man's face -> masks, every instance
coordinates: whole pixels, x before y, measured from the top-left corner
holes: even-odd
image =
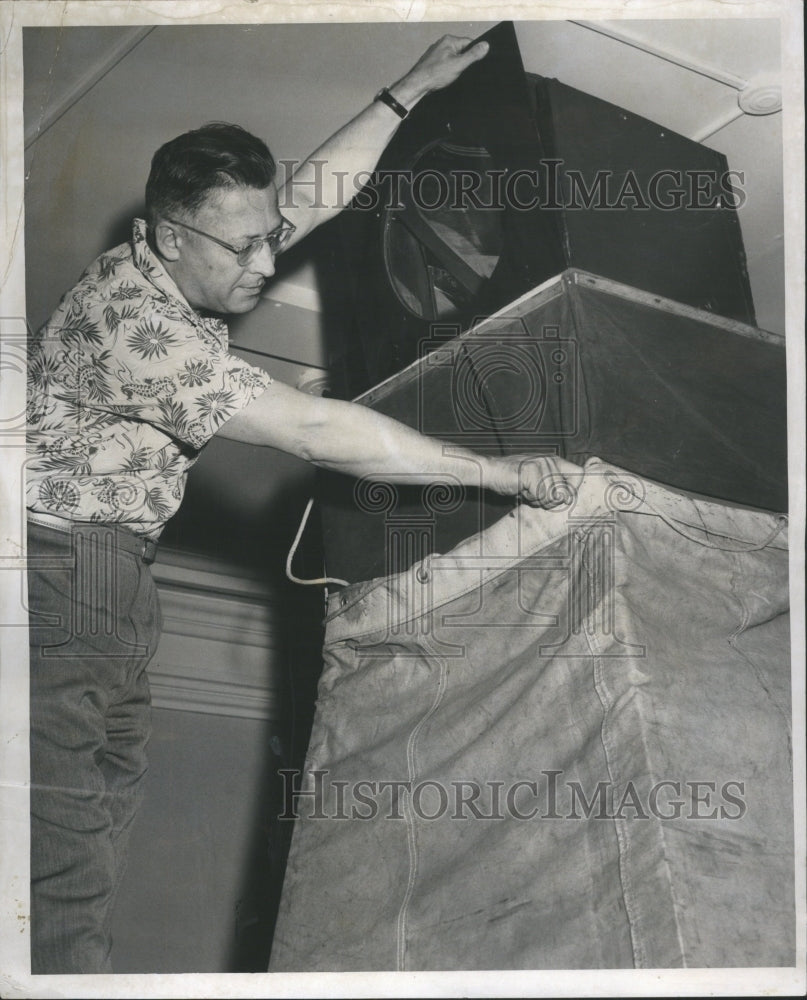
[[[178,225],[176,229],[180,255],[169,270],[181,291],[194,308],[224,314],[247,313],[257,305],[265,280],[275,272],[274,257],[266,244],[246,266],[239,265],[234,253],[201,235]],[[279,227],[282,221],[277,202],[277,194],[274,184],[265,189],[242,187],[216,190],[210,194],[189,222],[196,228],[239,248]]]

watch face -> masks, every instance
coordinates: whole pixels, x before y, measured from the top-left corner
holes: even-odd
[[[407,311],[420,320],[457,320],[470,309],[498,264],[504,245],[504,210],[497,196],[497,174],[493,158],[484,147],[460,146],[445,138],[430,143],[415,156],[405,175],[409,181],[399,189],[400,197],[396,205],[385,210],[382,239],[384,263],[390,285],[399,301]]]

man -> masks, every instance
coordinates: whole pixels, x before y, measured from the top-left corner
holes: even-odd
[[[485,43],[468,48],[466,39],[446,37],[428,50],[415,67],[306,160],[277,198],[274,161],[264,143],[234,125],[216,124],[177,137],[155,153],[146,190],[146,220],[134,221],[133,240],[97,258],[32,342],[29,357],[30,454],[27,481],[31,672],[31,761],[32,973],[109,972],[111,907],[124,869],[128,834],[140,797],[150,725],[146,667],[161,634],[159,606],[149,568],[161,530],[181,502],[187,473],[212,434],[281,449],[329,469],[394,481],[448,477],[536,503],[549,503],[552,484],[576,468],[546,458],[529,463],[524,476],[517,459],[486,458],[454,448],[448,454],[441,443],[356,404],[304,395],[228,353],[228,331],[221,317],[255,308],[265,281],[273,275],[276,256],[336,212],[339,179],[371,170],[404,114],[428,92],[446,85],[487,52]],[[334,188],[308,197],[315,161],[328,164],[322,180]]]

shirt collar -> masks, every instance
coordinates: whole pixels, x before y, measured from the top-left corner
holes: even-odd
[[[228,331],[225,321],[212,317],[203,317],[193,309],[149,245],[147,239],[147,225],[144,219],[137,218],[133,219],[133,235],[132,239],[134,263],[140,273],[162,293],[174,301],[194,326],[208,336],[212,335],[218,343],[227,349]]]

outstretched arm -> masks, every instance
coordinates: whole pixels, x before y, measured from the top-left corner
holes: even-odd
[[[563,483],[581,474],[581,468],[562,459],[548,456],[536,458],[486,456],[425,436],[401,423],[358,404],[308,395],[275,381],[253,402],[222,425],[218,433],[225,437],[247,443],[275,447],[324,468],[360,477],[367,477],[396,482],[427,482],[452,479],[465,486],[478,486],[504,495],[517,496],[531,505],[551,506],[563,499]]]
[[[279,210],[298,228],[288,245],[295,243],[315,227],[338,213],[359,189],[374,169],[380,155],[402,121],[396,112],[381,102],[373,102],[309,156],[279,191]],[[430,47],[406,75],[388,88],[393,97],[409,111],[425,94],[451,84],[468,66],[487,55],[488,43],[481,42],[464,51],[472,40],[453,36],[445,36]]]

